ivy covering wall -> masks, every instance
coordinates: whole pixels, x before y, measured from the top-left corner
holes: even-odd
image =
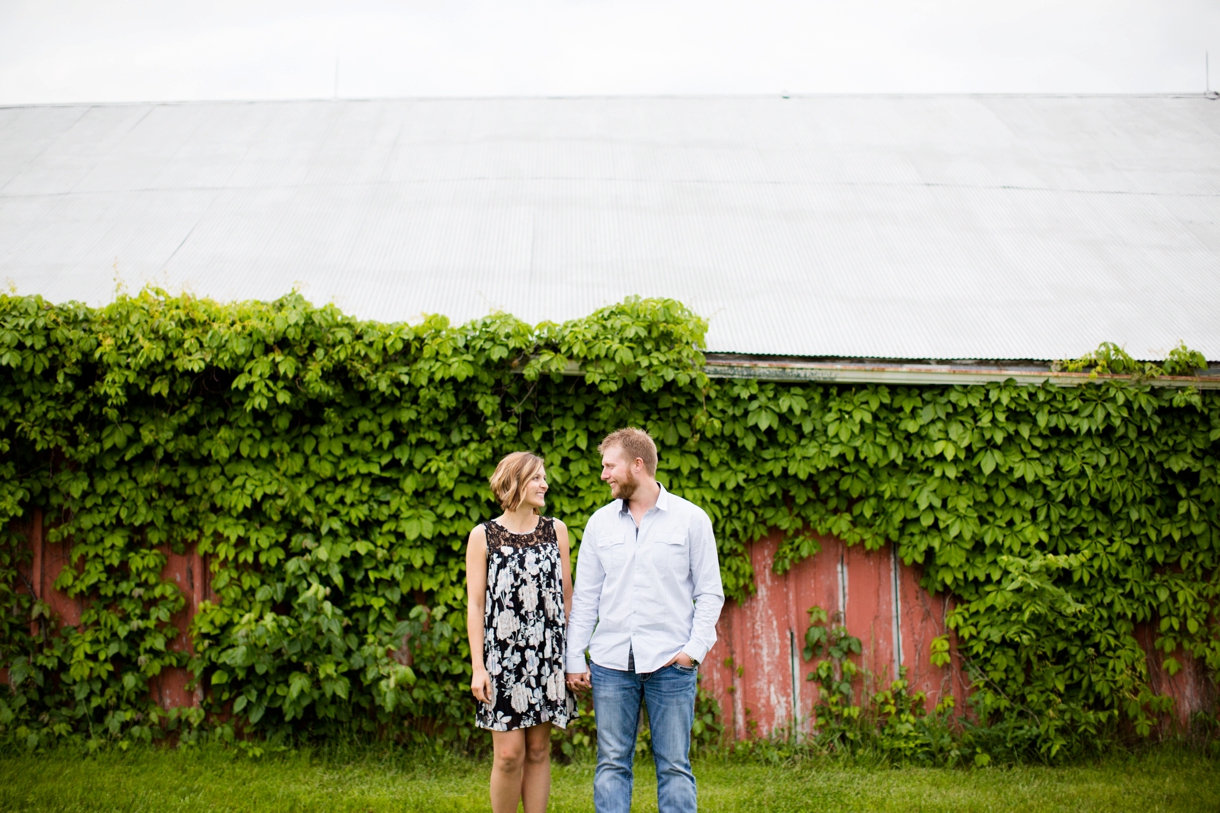
[[[1220,399],[1211,393],[1108,381],[1070,389],[1001,383],[967,387],[800,384],[708,379],[701,373],[704,321],[673,300],[631,300],[570,323],[533,326],[501,314],[455,328],[437,316],[417,325],[365,323],[291,295],[273,303],[222,304],[150,290],[99,309],[14,296],[0,298],[0,660],[10,668],[10,690],[0,692],[0,736],[33,744],[71,736],[98,742],[204,731],[320,734],[339,729],[460,741],[472,733],[464,623],[463,545],[471,526],[496,513],[485,480],[501,455],[523,447],[545,455],[550,482],[549,511],[567,521],[577,542],[588,515],[607,499],[594,446],[609,430],[631,424],[651,430],[661,449],[660,480],[707,509],[716,527],[726,591],[741,600],[753,590],[746,544],[777,528],[785,534],[775,566],[781,570],[817,552],[816,532],[873,548],[895,541],[903,561],[922,563],[926,588],[955,594],[951,623],[971,672],[980,722],[1025,725],[1039,750],[1075,749],[1115,735],[1146,736],[1166,701],[1153,696],[1135,625],[1154,624],[1158,654],[1172,672],[1185,652],[1220,671]],[[45,511],[48,541],[71,541],[71,562],[56,586],[85,602],[81,624],[31,635],[30,620],[48,609],[23,590],[19,567],[29,546],[13,529],[36,508]],[[205,602],[192,622],[193,658],[168,647],[183,594],[160,576],[167,554],[194,546],[207,555],[218,602]],[[187,665],[205,691],[203,709],[164,712],[150,698],[149,681],[165,669]],[[1164,369],[1185,373],[1202,360],[1179,350]]]

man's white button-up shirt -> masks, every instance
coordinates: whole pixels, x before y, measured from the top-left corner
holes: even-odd
[[[638,527],[622,500],[616,500],[594,513],[585,530],[577,558],[575,592],[567,638],[567,672],[580,674],[587,670],[584,652],[587,647],[593,661],[603,667],[627,671],[629,653],[633,653],[636,673],[654,672],[682,651],[695,661],[702,661],[717,638],[715,628],[724,600],[715,541],[710,520],[702,509],[662,488],[655,507],[647,512]]]

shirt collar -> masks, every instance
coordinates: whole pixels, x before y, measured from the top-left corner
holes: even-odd
[[[669,511],[669,496],[668,492],[664,486],[658,482],[660,490],[655,507],[660,510],[665,511]],[[623,499],[615,499],[618,514],[629,514],[628,504]]]
[[[658,483],[660,490],[656,506],[659,510],[665,511],[669,511],[669,495],[664,486]]]

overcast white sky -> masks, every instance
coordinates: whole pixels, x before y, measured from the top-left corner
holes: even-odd
[[[143,0],[0,0],[0,104],[93,101],[325,98],[333,95],[338,58],[340,97],[682,94],[1031,92],[1036,93],[1203,92],[1205,49],[1220,63],[1220,0],[776,0],[676,2],[668,0],[558,0],[398,2],[371,0],[325,3],[302,0],[175,2]],[[1212,69],[1212,88],[1220,85],[1219,64]]]

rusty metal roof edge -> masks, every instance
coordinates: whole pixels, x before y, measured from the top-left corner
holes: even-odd
[[[709,358],[703,370],[710,378],[747,378],[776,381],[846,383],[876,383],[949,386],[979,384],[1012,380],[1019,384],[1039,385],[1048,382],[1058,386],[1077,386],[1105,381],[1139,381],[1138,376],[1059,371],[1033,365],[1009,366],[954,365],[950,364],[869,364],[790,360],[731,359],[719,354]],[[1211,368],[1208,374],[1197,376],[1164,376],[1142,380],[1153,387],[1220,390],[1220,369]]]
[[[1212,366],[1206,375],[1194,376],[1163,376],[1142,380],[1139,376],[1056,371],[1046,367],[965,366],[942,364],[873,364],[818,362],[793,360],[775,361],[726,359],[723,354],[710,354],[703,370],[710,378],[731,379],[751,379],[788,382],[841,383],[876,383],[945,386],[963,386],[1012,380],[1018,384],[1039,385],[1048,382],[1057,386],[1069,387],[1109,381],[1141,382],[1159,388],[1193,388],[1220,391],[1220,368]],[[584,371],[576,361],[569,361],[562,375],[581,376]]]

